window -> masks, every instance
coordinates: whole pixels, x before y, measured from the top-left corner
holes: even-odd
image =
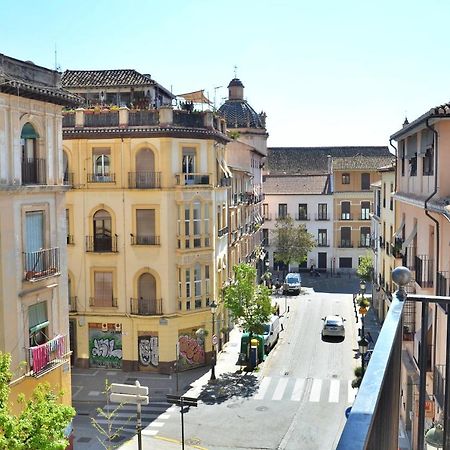
[[[41,257],[41,252],[45,247],[44,238],[45,240],[44,231],[44,211],[31,211],[25,213],[25,271],[34,273],[44,271],[44,263]]]
[[[370,247],[370,227],[361,227],[360,232],[361,233],[360,238],[360,246],[363,247]]]
[[[194,172],[195,174],[196,156],[195,148],[182,148],[182,172],[184,175],[185,184],[194,184],[195,181]]]
[[[392,212],[393,210],[393,205],[394,201],[393,197],[394,191],[394,185],[395,184],[391,183],[390,188],[390,196],[389,194],[390,200],[390,204],[389,208]]]
[[[267,203],[264,203],[263,206],[263,215],[265,220],[269,220],[270,219],[269,214],[269,208]]]
[[[318,246],[321,247],[326,247],[328,246],[327,231],[326,229],[319,229],[318,232]]]
[[[403,141],[400,141],[399,151],[401,160],[401,176],[404,176],[405,174],[405,140],[401,140]]]
[[[66,151],[63,150],[63,184],[66,185],[72,185],[73,183],[73,174],[69,172],[69,168],[68,157]]]
[[[352,268],[352,258],[350,257],[340,257],[339,260],[339,268]]]
[[[269,230],[265,228],[262,229],[263,241],[263,245],[267,246],[271,245],[269,243]]]
[[[383,183],[383,199],[382,204],[383,202],[383,208],[386,208],[386,183]]]
[[[112,244],[112,224],[110,215],[107,211],[103,210],[99,210],[94,214],[93,221],[93,229],[94,233],[93,242],[94,252],[109,252],[113,251]]]
[[[278,204],[278,216],[279,218],[283,218],[287,217],[287,204]]]
[[[178,236],[178,248],[183,249],[206,247],[210,247],[210,233],[211,229],[210,220],[210,205],[199,201],[195,201],[191,203],[180,205],[178,211],[178,224],[177,228]]]
[[[45,160],[38,158],[38,145],[37,143],[38,135],[31,123],[26,123],[23,127],[21,133],[22,163],[22,184],[45,184],[46,180],[46,171]]]
[[[178,305],[180,310],[188,310],[206,307],[210,304],[211,285],[210,274],[210,266],[197,263],[192,267],[186,267],[178,270]],[[184,279],[182,278],[184,274]]]
[[[74,244],[73,237],[72,233],[71,235],[70,216],[70,210],[68,209],[65,210],[66,230],[66,241],[68,245],[73,244]]]
[[[30,347],[41,345],[48,341],[48,325],[49,325],[47,309],[47,302],[45,301],[30,306],[28,309],[29,342]]]
[[[341,238],[340,247],[343,248],[350,248],[352,247],[351,238],[351,227],[342,227],[340,231],[341,231]]]
[[[342,184],[350,184],[350,174],[346,173],[343,173],[342,176]]]
[[[138,313],[144,315],[153,315],[159,313],[160,305],[157,304],[156,293],[156,279],[152,274],[148,273],[143,273],[138,280]]]
[[[94,176],[92,177],[92,181],[97,182],[109,182],[114,181],[110,169],[110,148],[93,148],[93,158],[94,166],[93,168],[94,172]]]
[[[299,204],[298,207],[298,220],[307,220],[307,204]]]
[[[425,153],[425,155],[423,161],[423,175],[428,176],[433,175],[434,173],[434,155],[433,148],[428,148]]]
[[[328,220],[327,208],[327,204],[326,204],[320,203],[322,204],[318,204],[318,215],[317,220]]]
[[[195,304],[195,308],[201,308],[202,306],[202,284],[201,267],[199,263],[198,262],[195,266],[194,271],[194,282]]]
[[[350,210],[350,202],[341,202],[341,220],[349,220],[351,219]]]
[[[370,218],[370,202],[361,202],[361,220],[369,220]]]
[[[417,153],[414,153],[414,156],[409,160],[409,164],[410,176],[416,176],[417,174]]]
[[[155,235],[155,209],[136,209],[136,239],[135,243],[139,245],[157,245],[159,240]]]
[[[116,305],[113,298],[113,272],[104,272],[96,271],[94,274],[94,297],[93,306],[106,307],[111,307]]]
[[[370,174],[368,173],[362,173],[361,176],[361,190],[370,190]]]
[[[200,202],[194,202],[193,209],[193,224],[194,244],[194,248],[202,247],[201,246],[201,206]]]
[[[157,173],[155,173],[154,162],[154,156],[153,151],[147,148],[145,148],[138,151],[135,158],[136,171],[135,178],[135,187],[140,188],[152,188],[159,187],[159,178]]]

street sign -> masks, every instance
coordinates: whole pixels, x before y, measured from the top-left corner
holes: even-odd
[[[135,404],[148,405],[149,403],[149,397],[147,396],[142,396],[130,394],[112,393],[110,395],[110,401],[114,403],[128,403]]]
[[[212,343],[213,345],[217,345],[218,341],[218,339],[217,335],[214,334],[212,337]]]
[[[197,398],[187,397],[177,395],[167,394],[166,396],[168,403],[177,404],[175,405],[181,406],[181,404],[184,406],[191,406],[198,407],[197,403],[198,399]]]
[[[111,393],[124,394],[138,395],[143,396],[147,396],[148,394],[148,387],[146,386],[139,386],[128,384],[111,383],[110,390]]]

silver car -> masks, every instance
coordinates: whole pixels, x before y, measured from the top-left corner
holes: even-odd
[[[331,337],[341,337],[345,338],[345,330],[344,323],[345,319],[338,315],[330,315],[322,318],[323,322],[324,320],[322,332],[322,337],[328,336]]]
[[[299,273],[290,273],[285,277],[285,282],[283,288],[283,294],[292,293],[296,295],[300,294],[301,288],[301,278]]]

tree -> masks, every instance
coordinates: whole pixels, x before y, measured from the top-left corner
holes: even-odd
[[[68,446],[68,441],[64,436],[64,431],[76,413],[72,407],[59,403],[63,393],[54,393],[48,383],[41,383],[34,390],[30,399],[26,400],[22,394],[17,401],[22,404],[22,412],[16,416],[10,412],[9,405],[10,390],[9,386],[12,376],[10,370],[11,356],[7,353],[0,352],[0,449],[17,450],[34,450],[40,448],[51,450],[63,450]]]
[[[307,231],[305,226],[302,224],[295,226],[293,219],[288,214],[287,216],[277,218],[275,226],[273,244],[275,248],[275,261],[283,262],[288,265],[293,262],[296,262],[300,264],[306,260],[308,252],[317,246],[314,236]]]
[[[268,322],[273,310],[271,305],[270,290],[264,285],[256,285],[256,270],[253,266],[244,263],[234,266],[233,270],[235,275],[234,282],[228,286],[224,288],[223,295],[225,305],[232,313],[235,318],[239,319],[244,329],[250,333],[250,337],[253,334],[261,334],[263,331],[263,324]]]
[[[367,254],[361,257],[359,263],[358,267],[356,272],[360,279],[365,281],[368,282],[372,281],[373,269],[373,261],[372,257],[370,253],[367,253]]]

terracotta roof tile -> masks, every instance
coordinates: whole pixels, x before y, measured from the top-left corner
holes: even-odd
[[[295,176],[266,176],[263,183],[263,190],[265,194],[330,194],[330,190],[329,175],[313,175],[309,176],[297,175]]]
[[[65,88],[84,87],[122,86],[155,85],[156,83],[150,76],[142,74],[133,69],[120,69],[116,70],[66,70],[62,75],[62,83]]]

